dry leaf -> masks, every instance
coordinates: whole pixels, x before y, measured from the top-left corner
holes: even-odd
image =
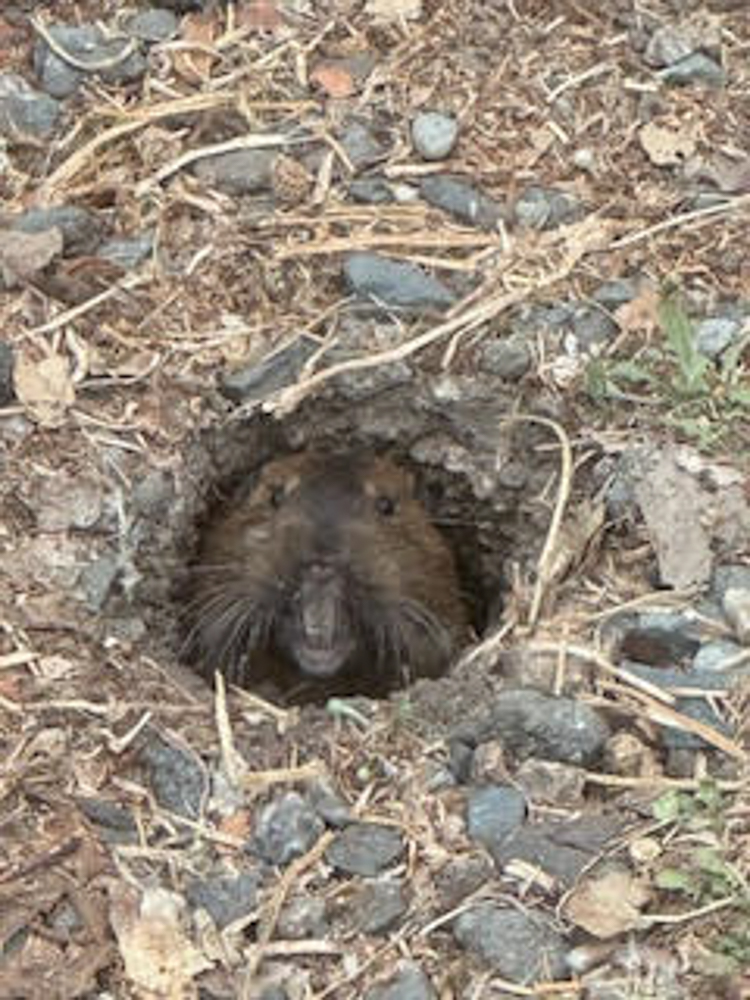
[[[647,154],[652,163],[658,166],[670,166],[682,163],[695,153],[696,145],[695,137],[690,131],[670,128],[653,123],[649,123],[640,129],[639,136],[641,146]]]
[[[238,8],[236,17],[238,26],[261,32],[273,33],[283,26],[283,19],[276,4],[271,0],[249,0]]]
[[[586,879],[575,888],[565,904],[565,916],[577,926],[600,939],[608,939],[633,929],[639,922],[641,910],[649,900],[649,888],[625,870],[613,870],[598,877]]]
[[[211,962],[191,942],[182,927],[181,918],[186,905],[180,896],[163,889],[147,889],[141,898],[133,888],[117,884],[111,891],[110,921],[116,937],[127,975],[137,989],[161,996],[177,999],[194,995],[192,984],[195,976],[211,967]]]
[[[12,284],[15,279],[29,279],[42,270],[56,257],[61,254],[63,246],[62,235],[58,228],[54,227],[37,233],[28,233],[12,230],[0,230],[0,273],[7,284]]]
[[[59,355],[52,355],[37,361],[22,353],[17,359],[14,369],[14,384],[16,395],[24,407],[29,418],[46,427],[57,427],[63,424],[68,408],[75,402],[75,391],[67,359]]]
[[[648,335],[660,327],[658,315],[659,296],[654,286],[646,285],[635,298],[618,308],[615,312],[615,318],[622,332],[627,333],[644,333]]]
[[[366,13],[376,21],[387,22],[406,20],[418,20],[422,14],[422,0],[368,0],[366,7]]]
[[[329,64],[321,64],[311,73],[310,80],[322,88],[329,97],[336,98],[344,98],[354,95],[356,88],[352,74],[344,66]]]
[[[177,49],[174,54],[174,69],[185,79],[194,82],[201,82],[209,78],[211,67],[217,56],[205,49],[211,49],[218,32],[215,19],[209,15],[191,14],[185,17],[182,27],[182,40],[191,45],[183,50]]]

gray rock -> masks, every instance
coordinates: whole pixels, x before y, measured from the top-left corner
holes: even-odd
[[[349,824],[352,820],[352,808],[345,800],[340,793],[323,780],[319,780],[312,783],[309,789],[309,799],[316,812],[327,825],[336,828],[341,828]]]
[[[657,28],[650,37],[644,55],[645,60],[652,68],[662,68],[670,66],[684,59],[693,53],[694,49],[693,43],[672,26],[663,26]]]
[[[364,996],[364,1000],[437,1000],[437,995],[430,981],[420,967],[414,963],[403,963],[396,974],[387,984],[375,986],[368,990]]]
[[[360,252],[349,255],[344,264],[344,275],[349,288],[361,298],[371,299],[391,307],[419,310],[424,309],[445,309],[454,303],[456,297],[446,286],[414,265],[367,252]]]
[[[323,832],[324,826],[308,802],[296,792],[290,792],[264,806],[256,822],[251,848],[264,859],[275,865],[283,865],[310,850]]]
[[[586,353],[591,353],[604,346],[614,339],[619,331],[617,324],[601,309],[585,304],[574,306],[572,319],[573,333],[578,345],[578,349]]]
[[[355,170],[360,171],[379,163],[387,156],[388,150],[373,134],[366,126],[358,122],[351,122],[345,128],[339,139],[342,146]]]
[[[166,471],[156,470],[148,473],[137,482],[132,494],[132,506],[141,518],[156,519],[160,518],[172,510],[175,497],[175,486],[172,474]]]
[[[451,214],[466,224],[487,229],[495,229],[505,213],[502,206],[467,182],[445,175],[434,175],[421,180],[420,193],[428,203]]]
[[[497,845],[525,821],[526,813],[526,803],[523,795],[510,786],[489,786],[473,790],[470,794],[467,805],[467,830],[472,839],[488,847]]]
[[[310,938],[324,938],[328,935],[330,930],[326,914],[326,904],[324,900],[316,897],[309,896],[292,898],[283,908],[279,916],[278,929],[279,935],[283,938],[293,940],[302,940]]]
[[[648,624],[644,616],[631,625],[625,627],[619,645],[619,652],[631,660],[663,668],[690,662],[700,647],[700,642],[693,636],[691,625],[676,615],[674,624],[668,625]]]
[[[243,872],[234,876],[224,875],[193,880],[187,885],[186,896],[189,903],[193,908],[201,908],[207,911],[219,930],[248,915],[258,903],[258,891],[262,882],[260,872]]]
[[[515,204],[514,215],[518,224],[522,227],[547,230],[572,222],[580,218],[582,214],[582,208],[577,200],[571,195],[553,188],[546,188],[538,186],[531,186],[525,190]]]
[[[485,371],[509,381],[515,381],[523,377],[530,369],[533,358],[527,339],[522,335],[513,335],[505,337],[494,339],[484,344],[481,351],[479,366]]]
[[[318,348],[318,344],[305,337],[301,337],[265,358],[258,364],[253,363],[221,374],[219,380],[220,391],[229,399],[236,403],[248,403],[266,398],[273,393],[293,383],[306,362]]]
[[[474,856],[463,856],[451,859],[435,876],[435,884],[439,895],[440,909],[447,911],[453,909],[464,899],[486,884],[493,876],[492,866],[485,854]]]
[[[620,835],[625,825],[624,821],[618,817],[594,814],[578,820],[523,825],[490,851],[500,873],[510,862],[525,861],[531,866],[540,869],[564,887],[571,887],[582,873],[611,841]]]
[[[416,150],[421,157],[428,161],[439,161],[447,158],[453,150],[457,142],[459,131],[458,123],[454,117],[450,115],[432,111],[419,113],[414,119],[411,126],[412,141]]]
[[[692,670],[699,673],[720,673],[727,668],[725,666],[743,652],[743,648],[736,643],[726,640],[719,639],[703,644],[698,650],[692,662]]]
[[[678,698],[673,705],[675,710],[688,718],[708,726],[721,735],[731,738],[732,730],[709,702],[701,698]],[[696,750],[708,748],[712,745],[700,736],[680,728],[665,726],[663,730],[663,740],[666,747],[671,750]],[[694,674],[683,677],[683,686],[694,687],[693,680]]]
[[[476,745],[491,739],[497,739],[520,760],[530,757],[539,757],[579,765],[592,764],[599,758],[609,734],[609,728],[600,714],[586,704],[565,697],[553,697],[531,689],[512,689],[500,693],[482,719],[465,723],[453,734],[455,738]]]
[[[173,744],[152,728],[146,731],[141,757],[148,770],[151,787],[158,805],[177,815],[194,821],[199,819],[202,806],[208,792],[208,778],[196,757],[185,748]]]
[[[115,555],[107,553],[101,556],[83,570],[80,577],[80,582],[83,587],[87,603],[90,609],[95,612],[100,612],[104,606],[120,573],[120,564],[118,559]]]
[[[731,626],[738,641],[744,646],[750,645],[750,588],[732,587],[725,591],[723,599],[723,610],[726,617]]]
[[[13,379],[14,363],[14,354],[12,346],[4,340],[0,340],[0,407],[5,407],[12,403],[15,397],[15,392]]]
[[[100,244],[102,236],[102,224],[97,216],[85,209],[70,204],[48,208],[30,209],[14,219],[11,225],[13,229],[28,233],[38,233],[57,227],[62,234],[63,244],[63,255],[67,257],[86,256],[94,254]]]
[[[100,246],[97,252],[97,256],[129,271],[134,269],[138,266],[152,254],[154,246],[154,233],[146,232],[130,238],[118,238],[107,240]]]
[[[325,855],[327,862],[340,871],[366,877],[375,877],[400,857],[403,851],[403,842],[400,833],[394,828],[378,824],[366,823],[357,823],[349,826],[338,836],[328,848]]]
[[[158,7],[142,9],[126,22],[127,31],[130,35],[146,42],[162,42],[172,37],[177,33],[179,26],[178,19],[172,11]]]
[[[611,280],[603,283],[593,292],[592,299],[608,310],[614,312],[623,305],[633,300],[639,294],[639,280],[635,278],[624,278]]]
[[[731,589],[750,589],[750,565],[742,564],[723,564],[715,568],[711,586],[711,595],[718,604],[723,605],[726,592]]]
[[[384,178],[376,177],[354,179],[349,186],[349,195],[356,201],[368,204],[380,204],[393,203],[396,199],[390,184]]]
[[[60,114],[60,104],[47,94],[36,91],[21,77],[14,74],[0,75],[0,135],[6,136],[12,144],[17,141],[26,138],[41,140],[48,138],[54,130],[58,122]]]
[[[660,71],[659,75],[665,83],[677,86],[683,86],[698,83],[704,83],[710,86],[721,87],[726,83],[726,75],[724,70],[715,60],[701,52],[695,52],[690,55]]]
[[[695,341],[697,349],[704,355],[710,358],[718,358],[726,348],[730,346],[740,334],[744,323],[740,318],[716,316],[707,318],[698,323],[695,333]]]
[[[203,183],[235,196],[251,194],[270,193],[273,183],[273,165],[277,154],[273,150],[263,149],[245,149],[202,158],[192,168],[195,175]]]
[[[353,901],[352,909],[356,917],[356,926],[361,933],[380,935],[387,933],[397,927],[408,908],[401,882],[380,880],[366,885]]]
[[[565,958],[568,949],[565,940],[546,918],[515,908],[505,908],[492,903],[481,903],[459,916],[453,926],[454,936],[460,945],[477,956],[501,976],[513,982],[527,984],[539,980],[565,979],[569,973]]]
[[[144,75],[147,65],[143,54],[132,46],[132,39],[124,36],[108,38],[98,26],[91,24],[76,26],[59,24],[48,26],[47,30],[58,46],[72,57],[77,63],[91,66],[91,70],[84,70],[67,62],[50,49],[42,39],[38,42],[34,55],[34,68],[43,89],[53,97],[61,99],[72,95],[78,88],[87,72],[95,73],[107,82],[124,83],[138,80]],[[98,68],[104,62],[112,64],[104,68]]]
[[[122,843],[133,842],[138,839],[138,827],[130,810],[112,801],[96,798],[82,797],[76,799],[76,804],[89,821],[104,829],[104,836],[110,842]]]

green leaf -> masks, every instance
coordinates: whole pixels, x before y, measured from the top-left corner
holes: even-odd
[[[696,889],[696,883],[689,873],[681,869],[665,868],[658,872],[655,879],[657,887],[664,890],[694,894]]]
[[[659,321],[666,335],[668,345],[677,359],[679,370],[678,388],[690,396],[705,394],[709,391],[706,376],[711,363],[697,350],[693,325],[676,293],[669,293],[662,298],[658,307]]]
[[[675,790],[669,790],[652,803],[652,811],[655,819],[664,822],[673,822],[679,819],[684,813],[684,806],[683,797],[681,793]]]

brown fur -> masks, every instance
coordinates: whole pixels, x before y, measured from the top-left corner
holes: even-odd
[[[204,534],[202,547],[191,576],[190,597],[185,613],[187,655],[206,671],[220,670],[243,685],[270,677],[284,689],[307,678],[344,692],[386,690],[419,676],[437,676],[444,672],[457,646],[467,638],[468,624],[451,550],[414,495],[412,476],[388,459],[303,453],[272,461],[265,466],[248,496],[214,519]]]

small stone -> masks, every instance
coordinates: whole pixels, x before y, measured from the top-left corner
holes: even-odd
[[[199,818],[202,805],[208,790],[207,775],[195,756],[186,749],[170,742],[151,727],[145,734],[145,743],[141,755],[149,771],[150,785],[159,806],[175,814],[194,821]]]
[[[750,590],[750,565],[740,564],[724,564],[716,567],[713,575],[711,589],[712,596],[719,604],[723,605],[725,595],[728,590],[737,588],[746,590]]]
[[[438,161],[446,159],[452,152],[457,142],[459,131],[458,124],[455,118],[449,115],[437,112],[421,112],[414,118],[411,128],[412,140],[417,153],[424,159],[428,161]]]
[[[317,814],[321,817],[328,826],[339,828],[346,827],[352,820],[352,811],[351,807],[340,794],[325,781],[321,780],[312,783],[309,789],[309,795],[310,801]]]
[[[521,226],[528,228],[547,230],[572,222],[580,218],[582,211],[580,204],[573,196],[555,189],[532,186],[525,190],[515,204],[514,212],[517,223]]]
[[[726,74],[722,67],[713,59],[701,52],[695,52],[685,58],[661,71],[659,75],[665,83],[677,86],[683,86],[695,83],[704,83],[710,86],[721,87],[726,83]]]
[[[420,310],[434,308],[443,310],[455,302],[455,296],[447,287],[415,265],[390,259],[373,253],[361,252],[348,255],[344,267],[345,279],[352,291],[362,298],[382,302],[386,306]]]
[[[391,203],[396,200],[392,188],[386,179],[377,177],[354,179],[349,186],[349,194],[355,201],[367,204],[382,204]]]
[[[745,646],[750,645],[750,588],[731,587],[725,592],[723,600],[723,609],[726,617],[733,629],[736,637],[741,644]]]
[[[477,856],[459,857],[449,860],[435,877],[435,882],[439,895],[440,909],[445,911],[455,908],[468,896],[475,892],[489,881],[493,874],[492,866],[486,855],[482,854]]]
[[[72,95],[79,87],[87,72],[95,73],[107,82],[118,83],[132,82],[141,78],[145,73],[147,64],[143,55],[138,49],[132,47],[132,39],[121,36],[108,38],[97,25],[87,24],[72,26],[61,24],[47,25],[47,30],[56,44],[80,64],[93,66],[90,71],[75,67],[50,50],[43,40],[39,41],[34,54],[34,67],[43,89],[53,97],[61,99]],[[111,63],[106,69],[98,69],[97,64]]]
[[[186,890],[186,897],[193,908],[201,908],[207,911],[219,930],[248,915],[257,906],[258,894],[262,879],[258,872],[245,872],[234,876],[223,876],[195,879],[189,883]]]
[[[379,935],[387,933],[397,927],[409,907],[405,898],[402,883],[395,881],[382,881],[367,884],[357,896],[354,902],[354,908],[357,913],[357,926],[361,933]]]
[[[114,264],[128,271],[133,270],[152,254],[154,246],[154,235],[149,232],[134,237],[110,239],[104,242],[97,251],[97,256]]]
[[[679,619],[673,628],[636,624],[626,630],[619,644],[619,652],[631,660],[655,666],[666,667],[690,662],[700,647],[699,641],[683,631],[683,622]]]
[[[106,554],[101,556],[92,563],[84,568],[81,574],[80,581],[85,593],[88,606],[92,611],[100,612],[104,606],[120,573],[120,563],[117,557],[111,554]]]
[[[584,304],[574,306],[572,320],[573,332],[578,350],[589,354],[595,353],[614,339],[619,330],[617,325],[602,309]]]
[[[302,940],[310,938],[324,939],[330,931],[326,914],[326,904],[324,900],[316,897],[296,897],[289,901],[283,908],[279,916],[278,928],[279,934],[282,938],[293,940]]]
[[[60,104],[47,94],[36,91],[21,77],[14,74],[0,75],[0,135],[6,136],[12,144],[25,139],[42,140],[49,138],[56,127],[60,116]]]
[[[510,786],[489,786],[471,791],[467,805],[467,829],[470,837],[485,846],[490,847],[498,844],[514,830],[524,822],[526,815],[526,803],[523,795]]]
[[[13,401],[15,397],[15,393],[13,377],[14,365],[14,354],[12,346],[4,340],[0,340],[0,407],[4,407],[10,405]]]
[[[702,645],[695,655],[692,662],[692,670],[698,672],[710,672],[722,673],[730,662],[736,659],[743,651],[742,647],[738,644],[727,640],[713,640]]]
[[[503,208],[495,201],[466,182],[446,175],[434,175],[423,179],[420,185],[420,193],[428,203],[451,214],[464,223],[490,230],[495,229],[504,216]]]
[[[290,792],[273,801],[263,808],[256,823],[252,843],[252,849],[271,864],[283,865],[310,850],[323,832],[324,826],[308,802],[296,792]]]
[[[707,317],[698,324],[695,333],[695,343],[699,352],[710,358],[718,358],[726,348],[730,346],[741,333],[744,323],[739,319],[718,316],[720,317]]]
[[[264,193],[269,195],[273,187],[273,167],[277,153],[267,149],[244,149],[202,158],[192,168],[195,175],[203,183],[233,196]]]
[[[301,337],[292,343],[288,344],[265,358],[259,363],[253,363],[222,373],[219,378],[219,389],[232,402],[244,404],[264,399],[295,381],[305,363],[318,348],[317,344],[306,337]]]
[[[586,781],[586,771],[571,765],[539,760],[527,760],[516,770],[515,779],[527,799],[536,804],[544,804],[559,808],[575,809],[583,806]]]
[[[606,309],[612,312],[631,301],[639,294],[639,284],[638,279],[632,278],[616,279],[605,282],[593,291],[592,298]]]
[[[76,803],[88,820],[100,827],[104,828],[103,835],[109,843],[132,843],[138,839],[138,828],[130,809],[109,800],[94,798],[77,798]]]
[[[39,233],[54,228],[60,229],[63,241],[63,255],[67,257],[88,256],[94,254],[100,244],[102,235],[102,224],[97,216],[85,209],[70,204],[48,208],[27,210],[12,221],[12,229],[28,233]]]
[[[176,35],[179,25],[177,18],[173,12],[159,7],[145,9],[137,13],[127,21],[126,26],[129,34],[143,41],[152,43],[164,41]]]
[[[355,171],[361,171],[382,161],[388,154],[387,148],[382,144],[378,140],[367,127],[358,122],[353,122],[347,125],[339,140]]]
[[[491,903],[481,903],[460,915],[453,925],[453,933],[460,945],[477,956],[497,973],[515,983],[527,983],[539,980],[565,979],[569,973],[565,959],[567,944],[549,921],[526,910],[501,906]]]
[[[687,718],[700,723],[714,730],[718,734],[732,739],[732,730],[709,702],[701,698],[678,698],[674,704],[674,710]],[[700,736],[685,729],[675,727],[663,726],[663,743],[669,750],[697,750],[711,747],[711,743],[705,740]],[[683,683],[691,687],[699,686],[693,683],[694,675],[689,675],[683,679]]]
[[[644,54],[644,58],[648,65],[657,69],[670,66],[684,59],[692,54],[694,50],[694,44],[671,26],[664,26],[656,29],[650,37]]]
[[[530,369],[532,362],[532,353],[527,340],[524,336],[513,335],[499,338],[486,343],[482,348],[480,359],[480,366],[483,370],[504,380],[515,381],[523,377]]]
[[[404,845],[400,833],[394,828],[378,824],[366,823],[356,823],[346,828],[333,842],[328,848],[325,855],[327,862],[335,868],[348,874],[373,877],[395,862],[402,854]]]
[[[364,1000],[437,1000],[437,995],[430,981],[420,967],[414,963],[402,963],[396,975],[383,985],[377,985],[368,990],[364,996]]]

